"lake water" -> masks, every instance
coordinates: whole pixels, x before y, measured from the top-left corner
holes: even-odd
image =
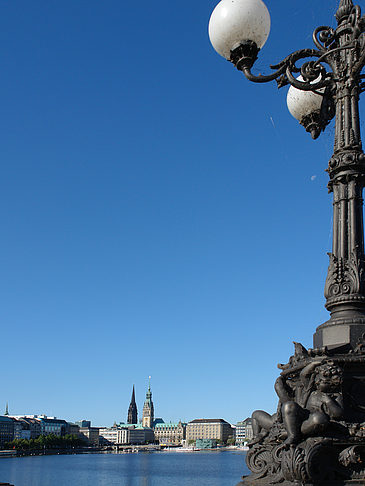
[[[223,451],[215,452],[176,453],[171,452],[155,453],[121,454],[95,454],[44,456],[13,458],[0,458],[0,482],[8,482],[16,486],[235,486],[243,474],[248,474],[248,470],[245,464],[245,452]]]

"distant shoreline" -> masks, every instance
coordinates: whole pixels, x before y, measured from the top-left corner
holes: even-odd
[[[235,452],[246,452],[249,448],[227,447],[222,447],[210,449],[198,449],[178,447],[166,448],[161,449],[159,448],[135,448],[131,447],[124,450],[110,450],[99,448],[93,448],[63,449],[36,450],[28,451],[22,451],[12,450],[0,451],[0,458],[8,458],[23,457],[38,456],[61,455],[99,454],[124,454],[147,453],[186,453],[209,452],[222,452],[226,451]]]

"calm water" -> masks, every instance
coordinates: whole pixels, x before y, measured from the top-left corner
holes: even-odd
[[[227,452],[177,453],[168,453],[110,454],[97,454],[48,456],[0,459],[0,481],[9,482],[15,486],[235,486],[239,481],[242,474],[248,473],[244,460],[244,452]]]

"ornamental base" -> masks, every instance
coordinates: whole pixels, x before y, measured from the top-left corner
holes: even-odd
[[[246,458],[247,465],[252,474],[242,479],[238,486],[336,486],[365,485],[365,333],[352,347],[350,343],[330,349],[326,347],[307,350],[300,343],[295,343],[295,353],[286,364],[277,365],[282,371],[275,384],[275,389],[279,397],[277,413],[271,415],[261,410],[255,411],[252,416],[252,424],[255,437],[250,443]]]
[[[303,483],[299,481],[290,482],[286,481],[278,484],[278,486],[364,486],[365,480],[361,479],[356,480],[348,480],[337,482],[339,481],[333,481],[317,483]],[[267,480],[264,482],[260,482],[260,483],[256,481],[252,482],[249,477],[242,479],[244,480],[237,484],[237,486],[272,486],[277,483],[271,483]]]
[[[351,319],[345,319],[339,320],[333,319],[326,322],[317,328],[316,332],[313,337],[314,347],[316,348],[341,346],[342,345],[348,345],[355,346],[364,333],[365,327],[365,317],[360,318],[359,317]]]

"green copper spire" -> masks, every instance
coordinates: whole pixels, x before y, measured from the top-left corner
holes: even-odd
[[[9,415],[8,405],[8,401],[6,404],[6,408],[5,413],[4,415],[7,416]]]
[[[149,376],[149,382],[148,389],[146,393],[146,399],[144,403],[143,410],[142,419],[142,423],[143,427],[147,427],[151,428],[153,426],[154,418],[154,407],[152,399],[151,385],[150,380],[151,380],[151,376]]]
[[[151,400],[152,396],[151,387],[151,376],[149,376],[149,381],[148,390],[146,394],[146,400]]]

